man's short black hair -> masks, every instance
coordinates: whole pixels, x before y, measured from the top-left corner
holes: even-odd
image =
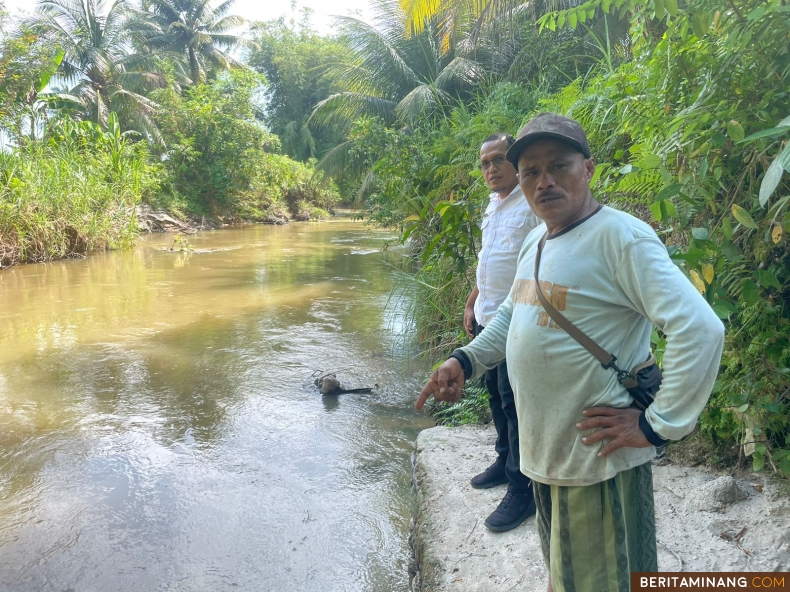
[[[507,142],[508,147],[512,146],[515,142],[515,139],[512,135],[500,132],[491,135],[484,139],[481,145],[490,142],[504,140]]]

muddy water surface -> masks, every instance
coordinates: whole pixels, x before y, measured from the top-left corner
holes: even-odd
[[[228,590],[317,591],[405,591],[408,587],[408,525],[412,506],[410,456],[416,433],[431,422],[410,409],[426,370],[407,360],[397,315],[385,309],[394,274],[386,262],[402,256],[397,251],[379,252],[386,234],[343,220],[281,227],[262,226],[202,233],[188,239],[197,250],[190,253],[165,252],[173,236],[150,236],[134,251],[100,254],[84,260],[0,269],[0,591],[221,591]],[[321,397],[309,381],[312,372],[334,369],[347,387],[380,386],[374,393]]]

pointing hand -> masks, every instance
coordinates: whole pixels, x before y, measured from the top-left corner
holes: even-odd
[[[463,368],[459,361],[455,358],[450,358],[431,374],[427,383],[421,392],[415,404],[416,410],[421,410],[430,396],[432,396],[438,401],[454,402],[460,399],[462,390],[465,380]]]

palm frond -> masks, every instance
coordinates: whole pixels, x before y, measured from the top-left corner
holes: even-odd
[[[110,112],[123,108],[133,121],[132,113],[138,112],[137,121],[151,113],[155,104],[140,93],[148,89],[164,86],[166,79],[158,70],[155,56],[150,53],[135,53],[134,44],[159,34],[148,16],[133,7],[125,0],[43,0],[27,25],[43,39],[64,50],[64,57],[53,80],[70,83],[71,87],[66,93],[52,94],[47,100],[50,105],[58,105],[70,111],[77,111],[105,127]],[[149,136],[157,134],[149,129],[153,125],[150,121],[144,125]]]
[[[437,88],[448,90],[461,87],[470,86],[481,82],[486,78],[486,73],[480,64],[475,61],[461,57],[456,57],[442,69],[435,81]]]
[[[236,0],[226,0],[218,6],[213,9],[213,16],[216,18],[221,19],[226,16],[234,4]],[[215,26],[216,29],[216,23]]]
[[[226,32],[226,31],[239,28],[248,24],[248,20],[240,16],[234,15],[230,15],[222,18],[211,25],[210,30],[214,33]],[[242,40],[242,37],[236,37],[236,39]]]
[[[407,63],[394,45],[387,39],[385,35],[370,25],[359,19],[352,17],[342,17],[338,19],[339,29],[349,47],[360,59],[368,70],[375,76],[381,76],[384,80],[391,79],[394,73],[402,79],[395,84],[416,84],[420,82],[420,78]]]
[[[326,153],[316,166],[316,170],[325,172],[326,174],[336,178],[346,175],[353,177],[364,173],[367,169],[363,158],[359,156],[352,150],[354,146],[354,141],[348,140],[336,146]]]
[[[309,124],[319,126],[330,126],[341,127],[345,126],[350,122],[364,115],[379,117],[388,125],[395,123],[395,113],[396,103],[390,99],[350,92],[343,92],[334,94],[316,104],[308,120]]]
[[[424,115],[429,114],[450,98],[450,97],[437,88],[431,85],[424,84],[416,87],[401,100],[395,107],[395,112],[399,118],[404,121],[409,121]]]
[[[358,209],[361,208],[364,203],[365,198],[370,194],[378,181],[378,175],[372,170],[368,170],[364,176],[357,193],[357,195],[353,203],[353,207]]]
[[[306,148],[309,156],[312,159],[315,155],[316,146],[315,143],[315,139],[309,128],[308,124],[306,123],[301,126],[299,137],[302,145],[302,146]]]

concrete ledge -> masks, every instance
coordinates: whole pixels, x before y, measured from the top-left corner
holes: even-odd
[[[482,525],[485,519],[496,507],[505,491],[504,486],[488,490],[474,490],[469,484],[470,478],[487,467],[495,459],[493,427],[466,426],[458,428],[435,427],[419,433],[414,461],[414,481],[419,501],[411,535],[414,563],[413,592],[501,592],[512,590],[523,592],[546,592],[547,574],[541,554],[534,517],[508,533],[491,533]],[[673,465],[654,465],[654,479],[660,571],[790,571],[790,503],[764,475],[752,474],[746,480]]]
[[[527,592],[546,592],[547,574],[542,557],[534,518],[530,518],[518,528],[505,533],[490,533],[482,523],[497,506],[506,491],[504,486],[486,490],[475,490],[469,484],[469,479],[494,461],[494,429],[475,426],[457,428],[438,427],[425,430],[418,437],[414,471],[418,500],[418,509],[412,535],[414,555],[418,573],[413,586],[414,592],[454,591],[473,592],[517,590]]]

